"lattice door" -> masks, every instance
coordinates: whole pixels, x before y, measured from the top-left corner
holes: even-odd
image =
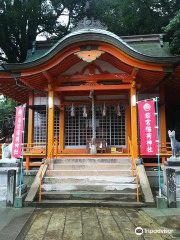
[[[107,111],[106,116],[102,116],[102,106],[96,106],[95,116],[96,120],[96,137],[105,139],[109,147],[112,146],[126,146],[126,128],[125,107],[123,106],[120,107],[121,111],[121,116],[117,116],[114,105],[107,105]],[[65,148],[72,148],[85,147],[86,143],[86,139],[92,137],[92,122],[91,115],[92,117],[91,106],[87,107],[88,117],[86,118],[83,117],[83,106],[75,106],[75,116],[71,117],[71,107],[65,107]]]

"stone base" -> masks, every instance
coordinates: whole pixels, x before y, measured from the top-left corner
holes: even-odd
[[[164,196],[167,196],[167,185],[163,184],[161,185],[162,193]],[[176,197],[179,198],[180,198],[180,186],[177,186],[176,189]]]
[[[162,197],[156,196],[156,200],[157,208],[160,209],[166,209],[167,207],[167,202],[165,198],[166,197]]]
[[[27,195],[27,193],[23,193],[25,194],[22,194],[22,196],[16,196],[14,202],[14,208],[22,208],[23,207],[23,203]]]
[[[6,201],[7,193],[7,185],[5,186],[0,186],[0,201]],[[27,192],[27,184],[22,184],[22,189],[21,187],[22,193],[23,194]],[[20,186],[17,186],[15,192],[18,197],[19,193]]]
[[[7,174],[9,170],[16,170],[16,186],[18,186],[20,181],[20,167],[0,167],[0,186],[7,186]]]
[[[179,166],[180,168],[180,158],[176,158],[172,157],[171,158],[167,158],[167,161],[164,162],[164,165],[167,166]]]
[[[163,173],[164,185],[168,185],[167,184],[166,169],[171,168],[171,169],[175,169],[176,175],[176,185],[179,186],[180,186],[180,167],[180,163],[176,161],[177,162],[169,162],[165,161],[164,166],[161,167],[163,171]],[[175,164],[179,164],[179,165],[175,165]]]
[[[7,197],[7,191],[8,177],[7,177],[9,169],[10,170],[16,170],[16,195],[19,195],[19,191],[20,185],[19,187],[20,181],[20,171],[21,171],[20,167],[20,163],[14,162],[15,163],[10,162],[10,163],[0,161],[0,201],[6,201]],[[22,184],[22,193],[27,192],[27,186],[26,184]]]
[[[8,159],[5,158],[3,159],[1,159],[1,165],[3,163],[4,164],[8,164],[19,163],[20,165],[20,161],[22,160],[18,159],[13,158],[15,159],[10,159],[6,158]]]

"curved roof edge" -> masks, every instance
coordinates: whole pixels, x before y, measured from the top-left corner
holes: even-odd
[[[3,68],[7,70],[18,70],[32,68],[46,62],[52,58],[62,50],[67,47],[73,44],[78,43],[92,41],[101,42],[110,44],[122,51],[131,57],[141,61],[157,64],[159,64],[178,63],[180,60],[180,56],[164,57],[154,57],[145,55],[139,52],[130,46],[119,37],[113,33],[110,32],[105,30],[99,29],[82,29],[84,30],[79,30],[71,33],[67,35],[61,39],[50,49],[43,55],[38,59],[30,62],[24,63],[18,63],[2,64]]]

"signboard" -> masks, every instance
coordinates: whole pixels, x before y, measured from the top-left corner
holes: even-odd
[[[24,120],[23,122],[24,114],[24,108],[26,107],[22,106],[20,106],[16,108],[16,109],[15,126],[13,139],[12,146],[12,157],[16,158],[20,158],[21,157],[22,143],[23,127]]]
[[[140,125],[140,129],[141,149],[141,155],[156,155],[157,153],[157,141],[156,143],[157,137],[156,121],[155,108],[155,103],[153,100],[149,100],[147,101],[142,101],[138,102],[139,118]]]

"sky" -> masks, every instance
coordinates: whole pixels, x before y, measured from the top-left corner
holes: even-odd
[[[69,17],[67,11],[66,12],[65,10],[64,15],[61,15],[58,20],[61,24],[62,25],[67,25]],[[38,35],[37,34],[36,40],[38,41],[42,41],[47,39],[46,36],[45,36],[42,34]]]

